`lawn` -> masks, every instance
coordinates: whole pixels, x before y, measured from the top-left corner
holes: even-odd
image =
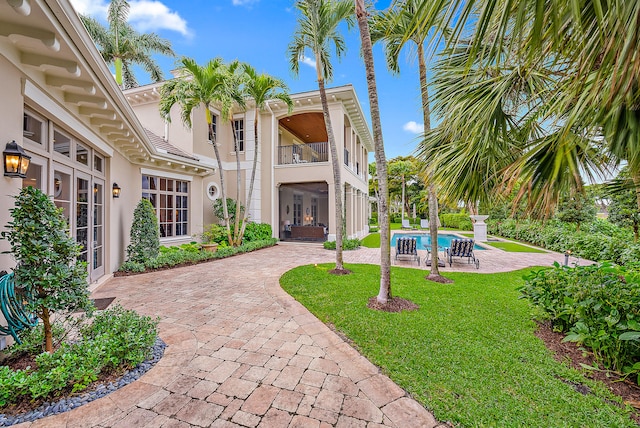
[[[281,279],[281,286],[324,322],[332,324],[353,341],[358,350],[427,408],[433,411],[438,420],[451,422],[456,426],[515,426],[538,427],[565,426],[599,427],[610,426],[636,426],[623,409],[612,403],[613,398],[601,385],[586,379],[578,372],[554,360],[542,342],[534,335],[535,323],[530,319],[531,309],[516,289],[522,282],[523,271],[495,274],[446,273],[455,283],[446,285],[425,281],[425,270],[392,267],[393,294],[408,299],[421,306],[418,311],[395,314],[370,310],[366,306],[367,298],[377,295],[379,284],[379,268],[371,265],[346,265],[353,273],[347,276],[334,276],[326,274],[333,264],[300,267],[286,273]],[[593,393],[582,395],[573,386],[581,383],[589,387]]]
[[[516,252],[539,253],[545,253],[546,251],[539,249],[523,245],[513,242],[485,242],[483,243],[508,252]]]

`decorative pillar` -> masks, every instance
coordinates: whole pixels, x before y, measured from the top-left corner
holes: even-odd
[[[484,221],[490,216],[488,215],[470,215],[471,219],[474,220],[474,238],[476,242],[487,242],[487,226]]]

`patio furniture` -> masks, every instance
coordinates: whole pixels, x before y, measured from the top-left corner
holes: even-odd
[[[473,250],[475,243],[473,239],[451,239],[451,246],[445,249],[445,256],[448,261],[450,266],[452,266],[453,260],[454,257],[467,258],[468,263],[473,263],[478,270],[479,268],[479,260],[476,258]]]
[[[396,242],[396,252],[395,259],[397,260],[402,257],[407,257],[411,260],[417,261],[419,266],[420,261],[417,250],[417,239],[414,237],[399,237]]]
[[[420,228],[423,229],[429,229],[429,220],[427,219],[421,219],[420,222]]]
[[[438,266],[441,267],[445,267],[445,263],[444,261],[446,257],[445,252],[445,248],[441,246],[438,246],[438,252],[442,252],[442,256],[438,255]],[[425,258],[425,266],[431,266],[431,246],[429,243],[428,245],[424,245],[424,246],[427,251],[427,255]]]
[[[408,219],[403,219],[401,228],[404,229],[412,229],[412,225],[411,227],[410,222]]]

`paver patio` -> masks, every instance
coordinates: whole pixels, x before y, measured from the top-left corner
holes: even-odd
[[[146,315],[160,317],[160,336],[168,345],[163,359],[139,380],[105,397],[66,413],[19,425],[23,427],[186,427],[190,426],[215,427],[442,427],[428,410],[415,401],[367,360],[280,288],[278,278],[288,270],[299,265],[334,261],[334,253],[316,244],[281,244],[269,249],[193,266],[127,277],[113,278],[95,290],[92,298],[116,297],[115,302]],[[532,265],[548,265],[554,261],[563,262],[563,255],[555,253],[539,254],[505,253],[499,250],[488,250],[481,254],[480,272],[517,269]],[[379,263],[379,249],[362,249],[344,252],[346,263]],[[477,270],[459,262],[452,267],[441,268],[444,273],[453,270]]]

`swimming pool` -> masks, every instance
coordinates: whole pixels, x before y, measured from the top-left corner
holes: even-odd
[[[396,243],[397,237],[407,237],[416,238],[417,242],[417,249],[419,250],[426,249],[427,245],[429,247],[431,242],[429,234],[425,233],[396,233],[392,235],[391,242],[391,247],[395,247]],[[451,247],[451,239],[460,239],[460,237],[455,235],[449,234],[438,234],[438,247]],[[476,244],[474,246],[474,250],[484,250],[484,248]]]

